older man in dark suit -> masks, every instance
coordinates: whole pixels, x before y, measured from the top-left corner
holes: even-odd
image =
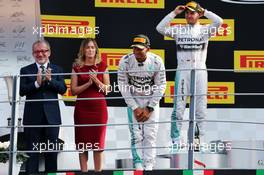
[[[21,76],[20,85],[20,96],[26,96],[26,100],[32,100],[41,99],[44,101],[30,102],[26,102],[24,110],[23,123],[25,127],[24,132],[27,150],[40,151],[40,149],[51,150],[55,148],[58,144],[57,140],[58,140],[59,127],[26,127],[28,125],[61,125],[61,116],[58,101],[46,101],[49,99],[58,99],[58,94],[64,94],[66,91],[66,86],[62,75],[52,75],[54,74],[63,72],[62,68],[56,65],[50,63],[49,58],[51,54],[50,46],[48,42],[44,40],[34,42],[32,47],[35,63],[29,65],[20,69]],[[57,152],[50,152],[48,153],[44,153],[45,161],[45,172],[55,172],[57,169]],[[29,153],[30,157],[26,165],[26,172],[29,174],[38,172],[39,157],[40,153]],[[33,76],[24,76],[22,75],[37,74]]]

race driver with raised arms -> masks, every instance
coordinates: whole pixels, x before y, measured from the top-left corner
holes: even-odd
[[[177,71],[175,78],[175,88],[174,90],[175,94],[173,111],[171,117],[172,122],[171,125],[171,137],[173,145],[180,144],[182,140],[181,133],[181,129],[182,125],[181,121],[183,118],[186,105],[187,94],[190,94],[190,69],[206,69],[206,62],[208,42],[210,38],[214,36],[223,22],[222,18],[212,12],[202,8],[198,3],[192,1],[184,5],[179,5],[173,11],[163,18],[156,28],[158,32],[165,36],[171,37],[176,41],[177,55],[177,69],[188,69],[188,71]],[[200,133],[200,137],[204,135],[204,125],[201,121],[206,117],[207,99],[207,95],[196,96],[196,106],[195,117],[201,122],[197,122]],[[196,94],[207,94],[207,70],[196,70]],[[185,11],[186,25],[178,24],[179,25],[170,26],[170,24],[174,18]],[[198,20],[198,19],[204,16],[212,21],[212,23],[208,25],[201,25]]]

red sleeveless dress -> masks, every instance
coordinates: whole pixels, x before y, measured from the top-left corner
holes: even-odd
[[[77,96],[80,98],[88,98],[99,97],[104,99],[92,100],[77,100],[75,104],[74,116],[74,120],[75,124],[106,124],[108,119],[107,104],[104,98],[105,96],[103,92],[99,92],[100,88],[93,84]],[[105,142],[106,126],[93,126],[91,127],[75,127],[75,141],[77,148],[82,149],[80,145],[84,144],[84,150],[86,146],[88,150],[89,149],[104,149]],[[73,66],[74,71],[77,73],[84,72],[88,72],[92,69],[98,72],[104,72],[107,67],[105,63],[102,62],[98,64],[91,66],[84,65],[83,67],[77,66]],[[89,74],[78,74],[78,85],[82,85],[89,81]],[[97,74],[97,77],[102,83],[103,79],[103,74]]]

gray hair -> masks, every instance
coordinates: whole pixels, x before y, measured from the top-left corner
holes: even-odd
[[[41,39],[43,40],[38,40],[33,43],[32,46],[32,52],[34,50],[34,46],[41,43],[45,44],[48,48],[50,51],[51,48],[49,42],[47,40]]]

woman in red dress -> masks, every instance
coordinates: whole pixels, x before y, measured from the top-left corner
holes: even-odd
[[[72,75],[71,80],[71,90],[73,95],[77,95],[77,98],[97,98],[99,97],[103,99],[91,100],[77,100],[75,105],[74,116],[74,121],[76,125],[85,124],[106,124],[108,117],[106,100],[104,98],[108,91],[109,83],[109,74],[96,74],[96,72],[107,72],[107,65],[100,60],[99,56],[99,52],[97,42],[93,39],[89,38],[84,40],[81,44],[79,52],[78,57],[73,65],[72,73],[77,73],[92,72],[95,74],[78,74]],[[80,152],[79,156],[81,171],[85,172],[88,171],[88,165],[87,167],[88,159],[88,149],[93,149],[95,171],[101,171],[103,164],[103,152],[105,141],[106,126],[88,126],[84,127],[82,126],[80,127],[75,127],[75,141],[77,149],[81,151],[85,150],[84,152]]]

